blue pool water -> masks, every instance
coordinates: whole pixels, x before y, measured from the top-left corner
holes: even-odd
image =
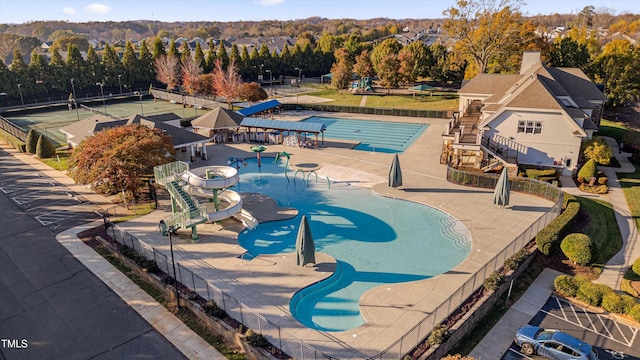
[[[255,159],[246,160],[247,166],[239,167],[240,181],[235,190],[242,192],[258,192],[272,197],[282,206],[290,206],[299,210],[299,215],[293,219],[282,221],[262,223],[254,230],[242,232],[239,237],[239,244],[247,250],[248,258],[263,254],[272,254],[295,251],[295,241],[301,216],[307,216],[315,242],[316,251],[327,253],[336,258],[338,267],[335,273],[327,279],[299,291],[291,300],[290,307],[293,316],[307,327],[327,331],[342,331],[355,328],[364,323],[358,305],[361,295],[369,289],[382,285],[426,279],[450,270],[464,259],[470,252],[469,232],[460,223],[439,210],[416,203],[377,196],[369,190],[341,182],[329,181],[311,174],[307,183],[300,172],[294,180],[294,171],[288,170],[285,177],[284,161],[275,164],[273,158],[263,158],[262,167],[258,169]]]
[[[328,139],[337,139],[361,141],[354,149],[356,150],[382,152],[385,153],[402,153],[428,128],[428,124],[405,123],[399,122],[389,122],[365,120],[344,119],[314,116],[303,121],[307,122],[322,123],[327,127],[324,133],[324,137]]]

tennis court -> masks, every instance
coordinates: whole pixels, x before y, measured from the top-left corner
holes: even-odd
[[[192,118],[201,115],[210,110],[206,109],[185,108],[180,104],[174,104],[167,101],[155,101],[151,99],[139,101],[110,103],[102,104],[94,104],[92,110],[82,107],[77,109],[67,110],[55,110],[43,112],[37,112],[15,116],[6,116],[7,119],[25,130],[33,129],[46,136],[54,143],[60,146],[65,145],[65,137],[58,129],[74,122],[88,118],[98,113],[104,114],[105,112],[110,116],[117,118],[127,117],[134,114],[153,115],[162,114],[171,112],[183,118]]]

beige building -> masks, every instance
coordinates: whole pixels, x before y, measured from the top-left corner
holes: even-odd
[[[459,109],[450,120],[443,135],[443,145],[441,163],[449,163],[455,167],[463,166],[486,170],[503,165],[515,170],[519,164],[558,169],[565,175],[576,170],[582,140],[590,138],[599,127],[602,110],[606,98],[600,89],[578,68],[550,68],[543,64],[539,52],[525,52],[519,74],[479,74],[460,89]]]

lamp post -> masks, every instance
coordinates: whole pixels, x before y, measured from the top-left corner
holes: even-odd
[[[121,79],[122,75],[119,74],[117,77],[118,79],[120,93],[122,96],[122,90]]]
[[[168,227],[164,220],[160,220],[160,225],[161,231],[163,235],[167,233],[169,237],[170,247],[170,251],[172,262],[173,272],[174,284],[175,294],[176,292],[177,309],[180,309],[180,298],[178,288],[177,274],[176,272],[174,256],[173,250],[172,235],[176,230],[172,226]]]
[[[272,90],[273,82],[273,75],[271,70],[270,69],[266,69],[265,72],[268,72],[270,75],[270,92],[273,93],[273,88]]]
[[[72,77],[70,80],[72,87],[73,99],[76,110],[77,118],[78,122],[80,120],[79,117],[78,103],[77,102],[75,88],[74,84],[74,80]]]
[[[99,82],[95,84],[99,86],[100,86],[102,99],[103,101],[105,115],[107,115],[106,101],[105,101],[103,89],[104,84],[103,82]]]
[[[302,69],[297,67],[294,69],[297,70],[299,72],[298,81],[298,85],[300,84],[301,80],[301,75]]]
[[[135,91],[134,94],[139,95],[141,111],[141,115],[144,115],[143,111],[142,98],[143,96],[141,92],[137,91]]]
[[[22,93],[21,89],[21,85],[19,82],[17,85],[19,92],[21,100],[22,106],[24,106],[24,102]]]

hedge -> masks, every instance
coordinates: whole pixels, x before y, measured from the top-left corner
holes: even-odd
[[[592,255],[593,243],[591,239],[588,235],[579,233],[574,233],[566,236],[562,241],[560,245],[562,252],[574,263],[582,265],[586,265],[592,261]]]
[[[526,175],[528,178],[539,179],[543,177],[557,178],[556,170],[554,169],[547,169],[543,170],[533,169],[526,169],[525,171]]]
[[[536,235],[536,244],[541,253],[548,256],[555,247],[560,239],[567,235],[568,230],[575,220],[580,208],[580,204],[573,195],[565,193],[564,196],[565,210]]]
[[[640,322],[640,304],[636,304],[631,310],[628,314],[628,315],[632,317],[635,321]]]
[[[602,304],[602,300],[605,294],[613,292],[611,288],[605,285],[601,284],[596,284],[589,282],[581,285],[578,289],[576,296],[576,298],[587,303],[592,306],[596,306],[600,307]]]
[[[6,142],[11,145],[16,149],[21,152],[26,152],[26,146],[24,142],[18,138],[12,135],[5,131],[0,129],[0,139],[4,140]]]
[[[595,177],[597,169],[597,165],[595,160],[593,159],[589,159],[583,166],[579,171],[577,175],[577,177],[582,179],[585,181],[587,181],[592,178]]]
[[[635,260],[632,266],[632,269],[635,274],[640,275],[640,258],[639,258]]]
[[[557,292],[565,296],[570,297],[575,297],[580,287],[581,286],[586,283],[589,283],[589,280],[580,276],[560,275],[554,279],[554,287]]]

